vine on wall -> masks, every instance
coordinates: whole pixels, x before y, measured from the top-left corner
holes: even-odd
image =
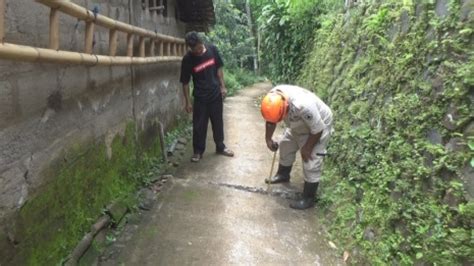
[[[474,98],[474,46],[474,15],[471,1],[451,1],[444,7],[438,3],[414,4],[410,1],[389,1],[380,4],[362,5],[345,13],[333,13],[321,19],[321,27],[314,36],[314,47],[305,64],[298,80],[301,85],[312,89],[329,103],[334,112],[336,132],[329,147],[332,156],[326,160],[320,204],[331,227],[331,234],[345,249],[351,251],[353,262],[369,262],[373,264],[408,264],[428,262],[444,265],[469,262],[474,252],[473,226],[474,222],[474,205],[472,201],[474,156],[474,114],[472,109]]]

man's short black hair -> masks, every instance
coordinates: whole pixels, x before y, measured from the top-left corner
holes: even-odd
[[[195,47],[196,45],[204,43],[203,42],[201,38],[197,32],[193,31],[190,31],[192,32],[188,32],[185,36],[185,39],[186,45],[190,47],[191,49]]]

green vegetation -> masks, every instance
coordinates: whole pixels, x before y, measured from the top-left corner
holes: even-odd
[[[262,73],[269,77],[274,83],[293,83],[297,78],[302,68],[308,53],[310,52],[313,45],[314,31],[321,27],[321,17],[325,14],[331,11],[336,10],[342,6],[343,1],[325,0],[274,0],[270,1],[260,0],[251,0],[254,13],[258,18],[257,28],[260,38],[260,64]]]
[[[164,168],[161,158],[161,150],[158,136],[148,136],[144,133],[139,134],[138,143],[135,139],[135,127],[134,123],[129,123],[123,136],[116,135],[111,145],[112,157],[108,159],[106,145],[102,143],[94,143],[78,146],[64,156],[72,160],[60,162],[56,169],[51,171],[51,182],[43,188],[41,194],[31,200],[21,209],[18,219],[17,230],[20,234],[21,244],[20,258],[27,260],[17,263],[29,265],[54,265],[68,254],[81,239],[85,233],[89,231],[91,226],[105,210],[106,205],[114,201],[119,201],[131,208],[136,204],[135,191],[141,186],[148,184],[152,178],[159,174]],[[187,123],[183,122],[177,125],[176,129],[168,134],[167,139],[174,138],[182,133]]]
[[[243,88],[264,80],[262,77],[259,77],[249,71],[250,70],[235,68],[237,69],[226,70],[224,71],[225,73],[224,77],[226,86],[227,86],[228,91],[228,95],[231,96],[235,94],[235,92]]]
[[[245,0],[240,0],[231,2],[223,1],[216,1],[215,11],[216,13],[217,24],[207,36],[209,41],[217,46],[221,53],[225,66],[225,82],[230,96],[242,88],[264,80],[263,78],[256,75],[253,68],[253,59],[256,53],[255,39],[248,25],[248,17],[245,11]]]
[[[471,1],[405,1],[388,0],[356,5],[348,10],[343,8],[344,1],[328,0],[251,0],[253,14],[257,21],[254,30],[260,38],[259,50],[261,71],[276,83],[295,83],[312,90],[330,104],[334,112],[336,132],[330,146],[330,155],[326,162],[319,205],[334,241],[338,243],[342,251],[350,251],[351,263],[382,265],[390,264],[401,265],[423,264],[447,265],[472,263],[474,207],[472,200],[472,187],[466,179],[471,178],[474,165],[473,99],[474,75],[474,8]]]
[[[474,72],[473,51],[473,17],[460,18],[461,8],[459,1],[449,1],[449,15],[443,18],[435,13],[435,3],[413,5],[411,1],[384,1],[384,3],[359,6],[345,13],[333,12],[321,17],[319,29],[315,32],[313,49],[307,58],[298,80],[299,84],[314,91],[328,102],[334,111],[336,132],[330,146],[331,157],[326,161],[320,205],[323,209],[332,237],[346,250],[351,251],[353,263],[392,264],[434,263],[439,266],[468,263],[474,253],[473,226],[474,205],[467,195],[461,178],[468,167],[472,167],[473,151],[473,131],[466,128],[474,118],[472,93]]]

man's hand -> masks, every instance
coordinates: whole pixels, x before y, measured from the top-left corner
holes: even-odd
[[[304,162],[308,162],[308,161],[313,159],[311,154],[312,152],[312,147],[307,147],[309,146],[305,145],[300,149],[302,150],[300,150],[302,158]]]
[[[221,94],[223,99],[225,99],[227,95],[227,91],[226,87],[221,87]]]
[[[193,107],[191,103],[186,103],[185,109],[187,113],[192,113],[193,109]]]
[[[278,143],[270,139],[271,140],[267,140],[266,143],[268,148],[272,151],[277,151],[279,147]]]

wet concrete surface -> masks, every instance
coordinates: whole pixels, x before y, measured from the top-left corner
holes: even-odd
[[[236,96],[226,99],[224,110],[225,122],[226,145],[236,152],[236,156],[232,158],[216,155],[211,131],[209,131],[207,150],[203,158],[199,163],[183,162],[163,192],[159,194],[156,205],[124,234],[116,243],[120,248],[102,261],[99,265],[342,265],[339,254],[329,246],[315,209],[303,211],[292,210],[288,206],[290,199],[301,192],[303,183],[300,160],[295,166],[290,184],[268,186],[263,179],[269,175],[273,154],[266,147],[264,140],[264,124],[257,104],[258,98],[270,89],[271,84],[261,83],[242,91]],[[279,162],[277,157],[274,173]],[[188,148],[190,158],[192,151]]]

